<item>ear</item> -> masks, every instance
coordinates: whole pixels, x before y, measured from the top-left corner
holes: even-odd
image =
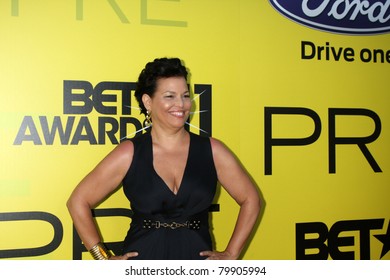
[[[151,101],[152,101],[151,97],[147,94],[143,94],[142,97],[142,101],[145,107],[149,112],[151,108]]]

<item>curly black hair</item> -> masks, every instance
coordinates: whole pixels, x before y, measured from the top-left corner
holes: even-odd
[[[187,81],[188,72],[187,69],[179,58],[155,58],[154,61],[147,63],[144,68],[141,72],[138,79],[135,92],[135,97],[138,103],[141,110],[141,114],[145,114],[146,116],[147,111],[142,101],[143,94],[147,94],[152,98],[157,86],[157,80],[160,78],[179,77],[183,77]]]

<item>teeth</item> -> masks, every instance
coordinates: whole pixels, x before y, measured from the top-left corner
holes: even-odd
[[[184,114],[184,112],[171,112],[171,114],[175,116],[182,117]]]

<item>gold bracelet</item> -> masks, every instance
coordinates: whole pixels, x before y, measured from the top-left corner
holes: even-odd
[[[107,249],[104,245],[103,243],[99,242],[90,249],[89,251],[94,259],[97,260],[108,260],[113,254],[109,251]]]

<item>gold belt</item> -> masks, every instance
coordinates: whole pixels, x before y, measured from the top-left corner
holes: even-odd
[[[191,221],[186,221],[182,223],[175,222],[167,223],[168,222],[154,221],[145,219],[144,221],[143,219],[143,228],[146,229],[154,229],[167,228],[172,229],[185,228],[197,230],[200,229],[200,222],[199,220]]]

